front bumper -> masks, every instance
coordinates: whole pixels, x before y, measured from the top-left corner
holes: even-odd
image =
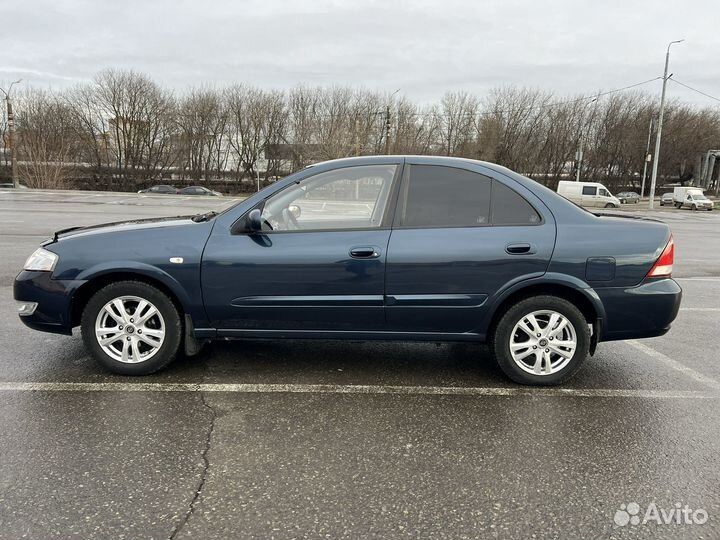
[[[604,305],[606,318],[603,322],[603,330],[599,341],[606,341],[643,338],[660,336],[667,332],[678,313],[682,297],[682,289],[675,281],[669,278],[648,280],[635,287],[623,287],[601,288],[594,289]]]
[[[15,279],[13,290],[14,300],[22,302],[32,302],[37,304],[32,314],[20,316],[20,320],[27,326],[33,329],[48,332],[66,334],[72,334],[72,296],[76,289],[85,282],[81,280],[60,280],[52,279],[50,272],[21,271]]]

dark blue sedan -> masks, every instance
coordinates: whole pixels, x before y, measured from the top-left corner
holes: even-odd
[[[218,338],[315,338],[456,341],[488,341],[501,369],[514,381],[526,384],[558,384],[573,376],[600,341],[658,336],[667,332],[680,307],[681,289],[671,277],[675,250],[668,226],[661,222],[629,216],[591,214],[548,189],[499,165],[457,158],[385,156],[336,160],[311,166],[276,183],[222,213],[133,221],[59,231],[29,258],[13,286],[21,320],[32,329],[67,334],[80,325],[85,344],[100,364],[116,373],[142,375],[165,367],[181,349],[191,356],[205,341]]]

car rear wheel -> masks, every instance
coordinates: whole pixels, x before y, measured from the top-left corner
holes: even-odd
[[[517,383],[531,385],[555,385],[566,381],[575,375],[588,355],[590,343],[590,333],[587,322],[580,310],[567,300],[553,296],[536,296],[524,300],[511,307],[501,318],[494,329],[491,346],[499,366],[508,377]]]
[[[99,364],[112,372],[125,375],[143,375],[152,373],[164,367],[173,360],[179,348],[182,334],[180,314],[170,298],[160,290],[146,283],[134,281],[123,281],[108,285],[100,290],[89,300],[83,312],[81,323],[82,334],[85,345]]]

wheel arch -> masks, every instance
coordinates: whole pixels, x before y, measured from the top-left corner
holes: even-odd
[[[98,291],[107,285],[121,281],[137,281],[153,286],[161,291],[169,297],[178,310],[182,320],[188,311],[189,300],[179,284],[169,275],[157,269],[153,272],[140,268],[115,268],[100,270],[89,277],[83,277],[86,281],[74,292],[71,303],[70,315],[71,327],[79,326],[83,310],[92,296]]]
[[[605,312],[602,302],[596,292],[579,279],[570,276],[546,274],[543,278],[523,281],[509,288],[498,296],[490,311],[486,328],[488,336],[492,334],[496,325],[505,312],[513,305],[522,300],[533,296],[550,295],[559,297],[569,301],[578,307],[589,323],[593,325],[593,341],[597,342],[602,326],[602,322],[605,318]]]

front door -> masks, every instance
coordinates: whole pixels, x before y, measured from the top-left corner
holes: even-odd
[[[203,254],[202,281],[204,302],[212,324],[226,335],[270,330],[305,331],[380,331],[385,329],[383,301],[385,268],[389,235],[388,199],[400,167],[399,161],[394,164],[354,166],[330,170],[307,178],[274,194],[257,206],[262,210],[263,229],[260,233],[234,232],[215,227]]]
[[[590,186],[582,186],[582,202],[581,206],[586,207],[599,207],[598,190],[597,186],[588,185]]]
[[[388,251],[386,286],[386,313],[389,330],[397,332],[473,333],[483,320],[488,305],[496,293],[515,281],[541,275],[545,272],[554,246],[555,224],[549,212],[544,216],[516,191],[504,183],[470,170],[435,165],[413,164],[406,167]]]

